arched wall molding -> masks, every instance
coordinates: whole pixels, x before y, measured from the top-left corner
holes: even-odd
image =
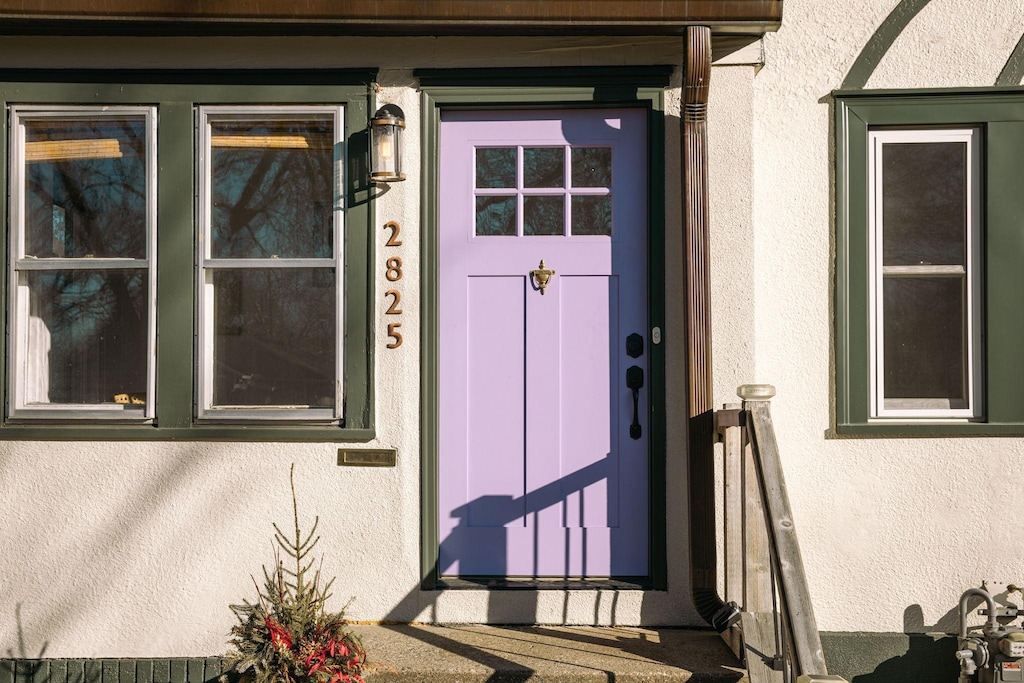
[[[865,45],[851,67],[843,81],[841,89],[863,89],[885,55],[902,32],[924,7],[933,0],[901,0],[899,3],[879,26]]]
[[[1022,80],[1024,80],[1024,35],[1022,35],[996,80],[995,86],[1011,86],[1020,85]]]
[[[932,0],[901,0],[879,26],[865,45],[849,70],[840,87],[844,90],[862,90],[890,48],[911,22]],[[1024,78],[1024,35],[1022,35],[996,79],[994,86],[1019,86]]]

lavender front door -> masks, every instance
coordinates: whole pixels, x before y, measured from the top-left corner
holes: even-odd
[[[648,575],[649,506],[647,366],[647,111],[635,109],[574,109],[543,111],[447,111],[442,113],[440,135],[440,246],[439,569],[441,576],[640,577]]]

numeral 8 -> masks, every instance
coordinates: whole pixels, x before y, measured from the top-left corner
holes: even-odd
[[[391,282],[395,282],[403,278],[402,263],[402,259],[399,257],[390,257],[386,263],[387,268],[386,275],[386,279]]]

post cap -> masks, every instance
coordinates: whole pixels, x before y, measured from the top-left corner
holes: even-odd
[[[776,390],[774,386],[769,384],[744,384],[737,387],[737,395],[744,400],[769,400],[776,395]]]

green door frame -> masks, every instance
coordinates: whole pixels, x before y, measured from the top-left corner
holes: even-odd
[[[649,326],[664,329],[664,287],[665,187],[657,182],[665,177],[664,140],[664,91],[673,67],[657,66],[644,68],[528,69],[509,71],[485,69],[416,71],[422,91],[421,315],[421,589],[513,587],[494,580],[485,585],[466,582],[441,581],[437,567],[440,540],[438,536],[438,391],[439,381],[438,344],[439,222],[438,203],[440,185],[438,159],[441,109],[590,107],[645,106],[648,112],[648,221]],[[664,344],[649,344],[650,365],[650,575],[643,584],[610,583],[618,586],[656,590],[667,589],[667,569],[665,371]],[[577,584],[562,582],[516,582],[517,588],[566,588]],[[596,582],[588,581],[577,585],[593,588]]]

